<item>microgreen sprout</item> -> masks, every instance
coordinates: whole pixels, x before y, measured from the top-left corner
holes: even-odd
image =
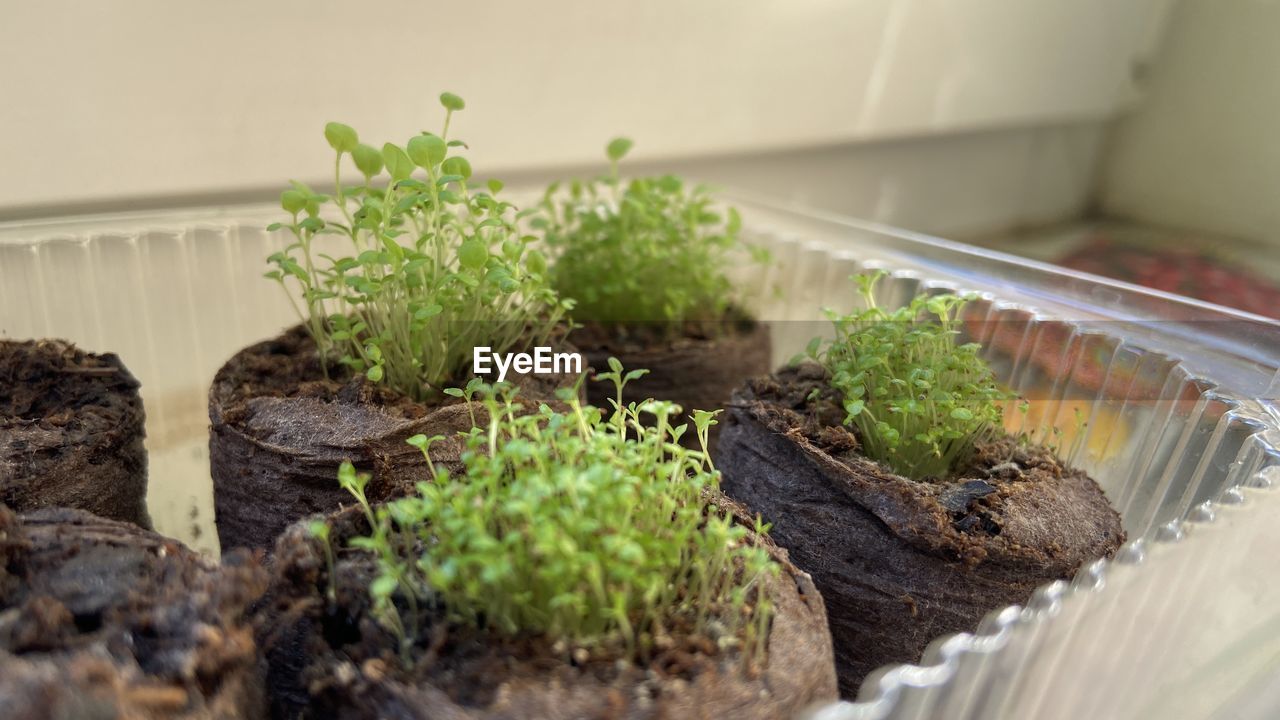
[[[486,423],[464,434],[463,476],[454,476],[441,465],[430,480],[418,483],[418,494],[375,507],[372,533],[351,542],[375,555],[380,572],[370,589],[377,619],[403,639],[412,638],[418,607],[441,607],[451,621],[501,636],[538,634],[575,648],[607,648],[625,658],[642,661],[662,639],[681,632],[699,633],[725,647],[739,647],[749,662],[763,654],[772,610],[762,582],[780,568],[730,512],[708,501],[720,481],[703,452],[680,447],[679,405],[652,400],[615,407],[608,420],[599,409],[583,405],[570,388],[559,394],[569,409],[560,413],[543,404],[536,413],[522,413],[513,390],[506,386],[469,388],[466,401],[484,406]],[[614,361],[610,379],[618,389],[643,371],[626,372]],[[695,419],[697,435],[704,438],[714,413],[699,413]],[[411,443],[427,451],[425,438]],[[358,482],[346,482],[358,494]]]
[[[856,277],[867,308],[847,315],[826,311],[834,326],[835,338],[824,346],[818,338],[810,343],[806,354],[826,367],[832,386],[842,392],[846,424],[856,427],[864,454],[905,476],[917,479],[946,478],[970,457],[976,445],[992,439],[1001,431],[1002,403],[1013,397],[999,386],[977,343],[957,344],[957,312],[969,298],[952,295],[919,295],[903,308],[891,311],[876,306],[873,287],[885,273],[879,272]]]
[[[739,241],[740,219],[737,209],[718,210],[705,186],[690,186],[673,174],[624,182],[619,175],[619,163],[633,145],[626,137],[608,143],[609,175],[593,180],[551,184],[529,225],[543,232],[548,245],[557,252],[551,272],[552,282],[561,295],[576,300],[576,320],[625,324],[662,322],[665,332],[675,334],[692,322],[706,332],[716,332],[736,298],[726,272],[735,252],[746,249],[758,260],[764,259],[763,249],[746,247]]]
[[[1076,460],[1085,449],[1087,444],[1087,433],[1089,424],[1086,415],[1079,406],[1072,407],[1074,419],[1073,432],[1071,439],[1071,449],[1067,456],[1069,460]]]
[[[536,239],[518,232],[514,206],[496,197],[503,184],[491,180],[483,190],[471,187],[471,164],[456,151],[466,144],[448,138],[450,120],[465,105],[460,97],[447,92],[439,98],[446,111],[442,133],[423,132],[402,146],[386,143],[380,149],[361,143],[355,130],[338,122],[326,124],[324,136],[335,152],[333,195],[323,195],[296,181],[281,194],[281,205],[291,218],[268,229],[288,228],[295,242],[268,259],[276,267],[266,276],[299,291],[303,304],[294,306],[322,354],[420,401],[438,396],[443,387],[460,382],[467,372],[474,346],[481,345],[502,353],[520,342],[543,345],[571,304],[560,299],[549,284],[545,256],[528,245]],[[343,235],[345,248],[335,258],[318,247],[320,235]],[[359,174],[358,184],[344,184],[343,167],[348,157]],[[322,218],[322,209],[333,205],[337,216]]]
[[[335,567],[333,549],[330,541],[331,529],[327,522],[323,520],[317,519],[309,522],[308,529],[312,536],[320,541],[324,550],[328,580],[327,597],[330,603],[336,602],[336,577],[334,573]]]

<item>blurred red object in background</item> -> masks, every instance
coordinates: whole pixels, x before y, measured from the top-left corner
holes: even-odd
[[[1272,318],[1280,318],[1280,286],[1202,248],[1191,247],[1169,248],[1153,248],[1148,245],[1123,243],[1105,235],[1098,235],[1056,261],[1059,265],[1198,299]]]

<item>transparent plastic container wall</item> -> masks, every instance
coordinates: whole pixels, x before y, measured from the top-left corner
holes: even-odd
[[[1209,717],[1247,707],[1273,686],[1280,667],[1280,585],[1270,556],[1280,534],[1272,520],[1280,502],[1270,489],[1279,479],[1280,324],[1268,319],[904,231],[743,200],[753,233],[772,248],[778,261],[767,273],[784,287],[785,307],[774,306],[775,317],[802,318],[816,304],[848,305],[852,299],[846,277],[872,266],[894,271],[881,301],[900,302],[919,290],[977,292],[965,323],[1005,381],[1032,403],[1026,416],[1011,415],[1009,425],[1060,447],[1060,452],[1098,479],[1123,518],[1130,541],[1113,561],[1092,562],[1071,579],[1040,588],[1025,606],[994,610],[974,632],[935,640],[918,665],[882,669],[864,682],[858,702],[841,704],[815,714],[825,720],[841,718]]]
[[[1089,564],[1073,579],[1043,587],[1024,606],[996,609],[974,632],[937,640],[918,665],[883,669],[868,679],[857,701],[819,709],[815,718],[912,717],[1207,716],[1260,681],[1280,654],[1280,573],[1264,572],[1280,534],[1266,519],[1280,504],[1265,488],[1279,478],[1280,416],[1277,412],[1280,325],[1265,319],[911,233],[737,197],[749,239],[770,249],[771,262],[734,270],[759,317],[773,324],[776,363],[784,362],[825,329],[821,307],[847,308],[857,301],[848,276],[873,267],[892,273],[879,287],[880,302],[897,305],[918,292],[977,292],[962,324],[1006,382],[1032,403],[1028,413],[1009,413],[1009,426],[1050,444],[1097,478],[1122,516],[1131,541],[1114,560]],[[214,372],[232,353],[297,321],[278,286],[262,278],[266,256],[286,244],[284,235],[263,230],[279,213],[266,205],[45,221],[0,226],[0,337],[63,337],[94,351],[117,352],[143,383],[150,458],[149,503],[158,529],[206,551],[216,552],[207,451],[207,389]]]

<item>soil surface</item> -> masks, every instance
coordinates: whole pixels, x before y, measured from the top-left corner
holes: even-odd
[[[1071,576],[1086,562],[1113,554],[1125,539],[1120,520],[1096,483],[1083,472],[1064,466],[1047,448],[1021,445],[1011,436],[980,448],[964,470],[946,481],[919,482],[896,475],[860,454],[858,436],[844,425],[839,393],[830,389],[822,367],[810,362],[749,382],[735,394],[716,457],[725,492],[771,522],[773,539],[790,551],[794,563],[811,573],[826,602],[834,641],[842,696],[854,698],[863,679],[876,668],[891,663],[918,662],[927,644],[943,634],[974,630],[985,613],[1024,601],[1039,584]]]
[[[266,572],[244,554],[230,554],[220,567],[173,541],[126,523],[99,518],[82,511],[58,508],[17,515],[0,504],[0,707],[6,720],[69,718],[164,718],[237,720],[265,717],[265,701],[256,648],[245,610],[265,589]]]
[[[735,313],[714,333],[693,324],[683,328],[674,341],[666,336],[666,325],[609,325],[589,323],[574,331],[573,337],[588,365],[598,373],[608,371],[608,359],[616,356],[626,370],[648,369],[648,374],[629,384],[624,395],[625,403],[652,398],[678,403],[688,414],[693,410],[717,410],[725,407],[734,389],[748,379],[768,372],[771,368],[771,341],[768,326]],[[588,382],[587,397],[591,404],[610,412],[616,395],[613,382]],[[691,448],[700,449],[691,423],[681,443]],[[710,432],[712,448],[719,434],[720,425],[714,425]]]
[[[115,354],[91,355],[61,340],[0,341],[0,502],[19,512],[54,506],[79,508],[106,517],[151,527],[146,507],[147,460],[143,442],[145,417],[138,383]]]
[[[506,640],[444,622],[440,608],[422,610],[410,667],[399,660],[396,638],[371,618],[367,589],[376,572],[371,555],[362,551],[338,550],[335,603],[327,599],[329,576],[322,547],[300,523],[282,535],[275,552],[270,607],[262,612],[260,642],[267,648],[273,717],[368,719],[389,718],[448,720],[506,719],[793,718],[813,704],[834,701],[836,692],[832,650],[821,599],[808,576],[787,562],[785,552],[763,539],[784,570],[765,586],[776,605],[764,667],[747,668],[737,650],[720,650],[712,637],[674,631],[644,666],[620,659],[619,653],[600,649],[587,654],[556,646],[540,636]],[[345,549],[347,537],[368,532],[362,513],[349,510],[330,516],[336,547]],[[747,523],[744,508],[720,499]]]
[[[214,483],[216,523],[222,548],[244,547],[270,551],[277,536],[293,521],[313,514],[329,512],[354,501],[336,482],[340,462],[350,460],[359,471],[372,474],[366,495],[375,503],[412,492],[415,483],[430,477],[422,452],[405,442],[416,434],[446,437],[431,447],[432,462],[460,472],[461,443],[456,434],[472,428],[472,417],[464,401],[449,397],[436,404],[421,403],[335,368],[326,379],[313,341],[303,327],[295,327],[277,338],[251,346],[237,354],[217,372],[210,391],[210,460]],[[554,391],[577,380],[565,375],[520,375],[509,372],[507,381],[517,386],[530,409],[540,402],[555,404]],[[484,423],[484,410],[476,407],[476,419]]]

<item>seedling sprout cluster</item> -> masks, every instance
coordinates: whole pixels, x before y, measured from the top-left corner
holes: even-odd
[[[296,241],[269,259],[276,267],[267,277],[297,289],[304,304],[295,307],[324,358],[331,358],[414,399],[438,398],[444,388],[465,380],[475,345],[503,352],[519,344],[541,345],[551,337],[572,303],[559,297],[548,281],[546,259],[540,251],[528,247],[536,238],[519,232],[513,204],[497,198],[503,183],[492,179],[482,188],[471,187],[471,163],[457,152],[467,144],[448,136],[453,113],[464,109],[463,99],[448,92],[439,98],[447,113],[440,134],[422,132],[402,146],[386,142],[381,149],[360,142],[356,130],[339,123],[328,123],[324,135],[335,154],[333,194],[322,196],[298,181],[281,194],[281,206],[292,218],[271,228],[287,228]],[[351,254],[334,258],[316,249],[319,235],[337,234],[349,239]],[[343,165],[349,157],[362,179],[358,184],[344,184]],[[341,219],[322,219],[322,206],[335,206]]]
[[[560,295],[576,299],[575,318],[584,321],[630,324],[661,324],[663,334],[679,335],[689,323],[709,332],[719,332],[727,311],[739,299],[725,271],[737,255],[750,251],[739,239],[741,220],[736,209],[719,210],[707,186],[689,184],[672,174],[624,181],[619,174],[619,163],[632,147],[630,139],[618,138],[608,144],[606,151],[610,166],[609,174],[593,180],[551,184],[530,222],[556,255],[551,278]]]
[[[611,416],[581,403],[573,389],[560,394],[569,409],[560,413],[543,404],[536,413],[522,413],[518,396],[507,386],[491,387],[475,381],[464,392],[466,403],[484,407],[486,420],[466,434],[462,475],[438,467],[433,477],[418,484],[417,494],[371,508],[363,490],[368,478],[345,463],[338,477],[368,514],[372,534],[351,540],[352,546],[375,554],[379,570],[369,589],[380,621],[402,639],[406,653],[417,634],[423,609],[439,610],[456,623],[510,637],[533,632],[581,648],[600,648],[641,663],[674,632],[710,635],[722,648],[741,647],[748,658],[761,659],[772,609],[761,584],[779,568],[749,529],[714,501],[719,478],[705,452],[687,449],[677,442],[685,432],[694,432],[704,444],[715,413],[696,411],[693,426],[675,423],[681,408],[658,400],[621,405],[622,388],[645,371],[625,372],[617,363],[598,380],[615,383],[618,398]],[[443,438],[410,438],[430,462],[431,446]],[[328,542],[329,528],[318,520],[312,532]]]

